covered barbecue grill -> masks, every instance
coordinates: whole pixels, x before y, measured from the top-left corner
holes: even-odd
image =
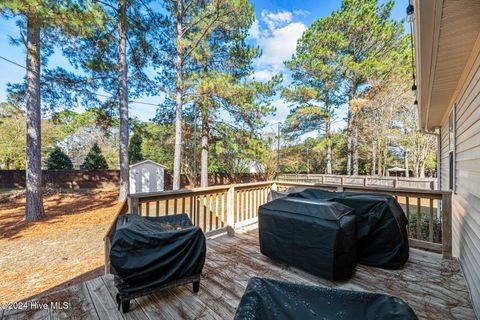
[[[201,229],[194,226],[186,214],[182,214],[159,217],[143,217],[133,214],[119,215],[114,231],[110,237],[111,242],[110,261],[115,284],[118,290],[117,301],[123,312],[129,311],[129,300],[136,297],[150,294],[157,290],[192,283],[194,292],[199,291],[200,277],[204,264],[206,255],[206,239]]]
[[[339,203],[322,201],[314,199],[304,199],[289,197],[284,197],[272,201],[260,206],[258,219],[260,248],[261,252],[270,258],[281,261],[330,280],[339,280],[346,279],[352,276],[356,267],[355,224],[355,216],[352,209]]]
[[[409,253],[409,248],[407,230],[408,221],[401,207],[395,199],[391,195],[372,193],[350,192],[332,192],[324,190],[311,188],[300,192],[289,193],[288,197],[308,199],[314,199],[339,203],[354,209],[357,226],[356,230],[358,263],[388,269],[397,269],[401,267],[408,261]]]
[[[392,296],[381,294],[334,289],[283,282],[275,280],[254,277],[250,279],[236,312],[235,319],[240,320],[260,319],[265,320],[300,319],[331,319],[368,320],[372,319],[407,320],[413,320],[417,319],[413,310],[402,300]]]

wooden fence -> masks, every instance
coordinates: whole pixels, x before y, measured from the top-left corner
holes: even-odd
[[[208,236],[226,233],[231,234],[236,229],[256,223],[258,216],[258,207],[267,202],[268,193],[272,190],[284,190],[290,187],[297,187],[320,188],[335,191],[346,191],[369,192],[388,194],[394,196],[403,208],[410,222],[408,231],[410,243],[412,247],[443,253],[444,257],[451,257],[452,244],[451,223],[451,193],[442,191],[402,189],[326,184],[317,184],[298,182],[272,181],[209,187],[186,190],[134,194],[129,196],[129,200],[123,203],[105,236],[105,266],[108,273],[110,244],[109,238],[115,225],[117,216],[128,212],[145,216],[161,216],[180,213],[187,213],[194,224],[202,228]]]
[[[320,174],[279,174],[276,179],[280,181],[316,183],[325,184],[332,184],[344,186],[360,186],[373,187],[396,188],[405,188],[433,190],[437,190],[437,179],[433,178],[417,178],[395,177],[365,176],[330,175]]]

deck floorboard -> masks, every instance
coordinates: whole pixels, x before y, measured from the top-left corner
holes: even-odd
[[[119,313],[114,299],[116,292],[111,275],[90,280],[80,285],[66,289],[63,295],[57,293],[55,297],[46,296],[42,297],[42,302],[57,301],[63,296],[72,304],[72,310],[26,310],[22,311],[0,310],[0,318],[5,319],[125,319],[129,320],[184,319],[232,319],[248,281],[253,276],[267,277],[291,282],[389,294],[402,298],[414,309],[419,319],[475,319],[467,288],[458,263],[453,260],[444,260],[437,254],[411,248],[410,260],[401,270],[386,270],[359,265],[353,278],[343,282],[331,282],[272,260],[259,252],[257,229],[249,231],[237,233],[233,236],[220,236],[207,241],[207,261],[202,276],[200,292],[193,295],[191,285],[166,290],[150,296],[137,298],[131,301],[131,311],[126,314]]]

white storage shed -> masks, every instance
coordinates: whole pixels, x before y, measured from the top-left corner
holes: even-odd
[[[129,176],[130,174],[130,194],[148,192],[164,191],[164,173],[166,167],[151,160],[146,160],[130,165]]]

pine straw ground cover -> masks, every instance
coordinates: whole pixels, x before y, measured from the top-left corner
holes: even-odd
[[[101,275],[103,271],[103,237],[119,206],[117,189],[103,189],[102,190],[55,192],[49,191],[44,198],[44,204],[47,218],[34,223],[23,221],[25,198],[23,193],[0,195],[0,304],[23,300],[48,290],[51,292]]]

